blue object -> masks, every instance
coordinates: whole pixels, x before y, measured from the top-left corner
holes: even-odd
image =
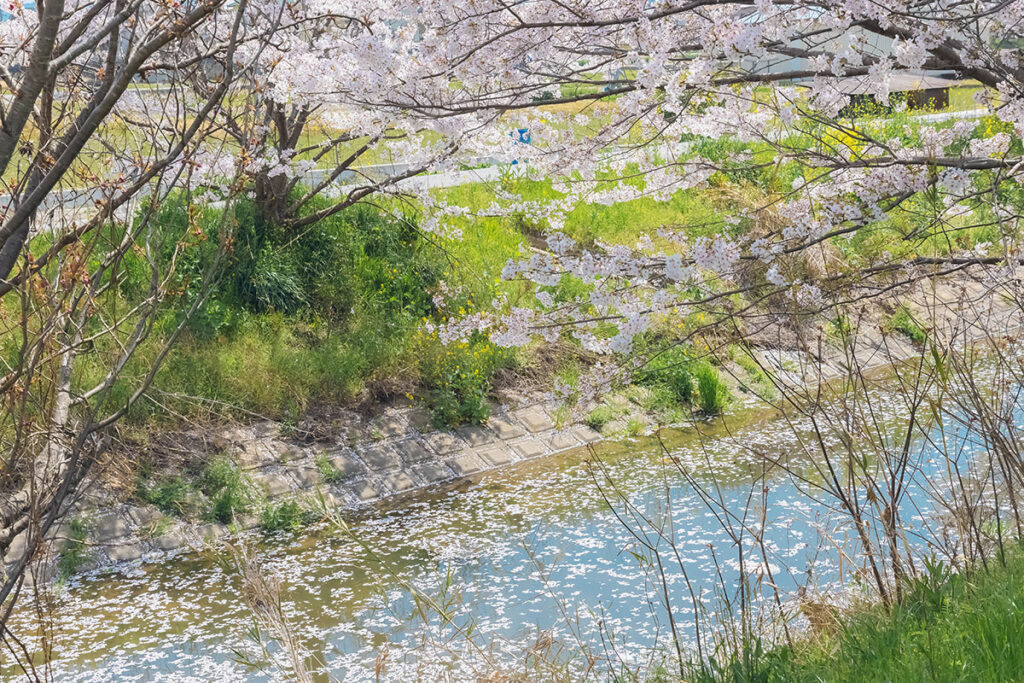
[[[532,144],[532,138],[528,128],[520,128],[510,132],[510,137],[514,140],[513,144]],[[518,160],[513,160],[511,165],[518,165]]]
[[[4,10],[0,10],[0,22],[6,21],[10,20],[14,18],[14,14],[11,13]],[[36,6],[35,2],[25,2],[22,7],[27,10],[35,10]]]

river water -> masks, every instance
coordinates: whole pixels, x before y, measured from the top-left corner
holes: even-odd
[[[746,546],[745,571],[755,579],[755,601],[773,599],[767,586],[774,583],[786,600],[800,584],[835,588],[841,576],[841,557],[825,539],[849,533],[835,526],[828,500],[814,500],[788,476],[770,476],[760,484],[750,449],[786,456],[799,434],[762,412],[744,418],[663,433],[663,444],[652,438],[597,446],[525,464],[347,518],[351,534],[329,523],[301,535],[258,541],[266,573],[281,580],[283,609],[320,680],[372,680],[380,657],[385,680],[473,680],[482,672],[521,670],[530,649],[550,642],[549,659],[569,660],[578,672],[587,666],[579,653],[587,649],[601,661],[600,670],[646,668],[672,647],[666,593],[681,640],[694,646],[693,593],[711,607],[723,593],[736,597],[740,554],[724,526],[763,528],[769,561]],[[239,594],[239,578],[214,556],[187,556],[107,574],[81,577],[56,593],[50,615],[56,625],[50,662],[60,681],[277,680],[281,674],[250,665],[257,648],[249,633],[254,620]],[[641,514],[655,524],[670,524],[676,550],[659,541],[660,556],[671,559],[662,575],[634,534],[658,541],[650,525],[636,518]],[[413,584],[454,617],[444,624],[431,609],[419,610],[406,585]],[[899,436],[901,403],[882,393],[875,402]],[[917,457],[928,475],[940,476],[938,462],[923,441]],[[915,513],[907,515],[910,534],[928,516],[917,497]],[[13,624],[27,634],[32,617],[27,610]],[[28,637],[27,646],[38,649],[39,638]],[[715,485],[710,487],[707,471],[716,472]],[[708,504],[709,491],[720,503]]]

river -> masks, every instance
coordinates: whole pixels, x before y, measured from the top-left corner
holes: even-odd
[[[761,529],[761,509],[768,563],[747,545],[744,569],[753,576],[755,603],[772,599],[771,582],[787,600],[800,584],[837,589],[841,558],[823,539],[841,534],[827,500],[814,500],[788,476],[770,476],[761,484],[752,449],[784,456],[795,447],[797,433],[764,411],[742,417],[663,433],[664,447],[653,437],[602,445],[520,465],[346,518],[351,533],[327,523],[302,534],[255,541],[267,574],[281,580],[284,612],[322,680],[372,680],[382,658],[384,680],[474,680],[482,671],[523,671],[528,653],[539,649],[580,673],[587,665],[580,652],[591,651],[602,671],[648,669],[673,648],[666,592],[680,637],[690,649],[695,645],[692,591],[711,609],[722,594],[736,595],[740,557],[721,520]],[[254,620],[240,596],[238,577],[214,554],[195,555],[77,578],[55,593],[49,616],[55,625],[51,663],[60,681],[275,681],[280,674],[252,666],[247,660],[259,650],[249,634]],[[629,518],[629,511],[672,526],[679,556],[661,541],[661,555],[672,558],[662,577],[633,533],[650,527]],[[454,616],[445,624],[429,609],[421,611],[405,586],[408,581]],[[873,405],[887,415],[898,439],[902,403],[882,392]],[[929,477],[946,471],[921,439],[917,457]],[[707,502],[702,486],[713,469],[720,507]],[[920,494],[907,532],[927,521]],[[26,634],[34,616],[25,608],[12,626]],[[38,637],[28,637],[29,649],[41,647]]]

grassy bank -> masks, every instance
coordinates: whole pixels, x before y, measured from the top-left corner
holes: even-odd
[[[129,417],[135,426],[208,414],[259,415],[285,422],[297,421],[316,404],[349,406],[412,394],[432,412],[439,427],[486,420],[497,376],[572,374],[579,371],[571,338],[562,359],[538,359],[529,351],[504,351],[479,333],[458,344],[443,345],[424,325],[479,311],[493,311],[499,297],[518,305],[536,305],[535,292],[522,282],[503,282],[499,276],[508,259],[525,257],[531,236],[547,229],[520,216],[451,218],[462,239],[449,239],[419,230],[419,217],[405,205],[357,206],[321,221],[295,235],[261,221],[253,206],[244,202],[235,207],[222,274],[155,378],[149,400],[137,403]],[[167,268],[175,260],[173,289],[161,318],[111,394],[111,402],[122,402],[153,362],[162,344],[202,289],[203,275],[225,238],[223,209],[207,207],[179,195],[163,202],[153,218],[155,251]],[[633,244],[639,236],[665,224],[705,224],[727,201],[718,193],[686,190],[665,204],[645,198],[612,206],[583,205],[570,218],[566,231],[583,241]],[[710,371],[696,366],[648,371],[643,382],[657,394],[650,402],[671,411],[697,401],[695,393],[680,386],[665,391],[667,386]],[[149,276],[146,254],[129,255],[115,295],[105,303],[113,308],[129,306],[145,295]],[[445,198],[472,207],[493,203],[498,189],[481,184],[444,191]],[[80,371],[79,386],[87,386],[101,378],[117,348],[99,345]],[[587,287],[568,278],[549,292],[559,302],[587,295]],[[537,201],[553,198],[549,182],[521,181],[516,190]],[[120,238],[113,227],[110,244]]]
[[[1024,556],[1019,551],[1008,555],[1005,564],[993,559],[970,575],[953,574],[941,564],[929,565],[921,577],[911,583],[902,603],[887,613],[878,605],[838,617],[832,628],[825,628],[790,647],[782,647],[744,658],[740,657],[714,664],[711,670],[694,671],[692,681],[987,681],[996,682],[1021,680],[1024,675]]]
[[[433,412],[439,427],[483,420],[497,380],[526,376],[572,383],[587,363],[577,341],[563,333],[557,360],[498,349],[479,333],[458,345],[444,346],[424,325],[502,306],[535,306],[542,290],[555,305],[577,306],[584,316],[592,285],[566,274],[557,285],[539,287],[499,278],[508,259],[527,257],[549,229],[544,204],[561,198],[552,182],[510,176],[495,184],[472,184],[436,191],[437,199],[468,211],[438,219],[463,235],[457,240],[422,231],[416,204],[381,201],[380,206],[356,206],[294,233],[265,223],[245,201],[233,210],[231,235],[222,234],[222,211],[179,197],[165,201],[154,216],[155,249],[163,267],[175,262],[175,283],[164,313],[110,397],[120,404],[156,359],[160,346],[198,295],[203,273],[221,242],[230,241],[221,278],[156,377],[149,399],[135,405],[130,419],[137,425],[213,412],[296,421],[317,404],[354,405],[412,393]],[[634,246],[648,237],[658,251],[679,248],[657,233],[663,227],[688,239],[725,233],[740,239],[778,230],[782,222],[770,209],[806,170],[787,162],[740,169],[742,152],[756,161],[772,161],[775,152],[763,145],[705,139],[694,141],[693,152],[722,165],[706,187],[678,191],[665,201],[643,198],[609,204],[582,202],[566,215],[562,230],[589,249],[611,244]],[[641,369],[636,394],[592,417],[594,422],[629,424],[632,407],[658,412],[670,423],[679,409],[719,413],[725,401],[707,364],[709,349],[690,342],[681,350],[673,347],[699,329],[767,292],[764,266],[753,261],[738,278],[751,292],[695,311],[675,311],[640,341],[644,355],[656,359],[652,368]],[[994,222],[980,228],[936,230],[928,225],[939,198],[926,191],[848,239],[829,241],[815,268],[841,272],[887,259],[919,254],[941,255],[999,242]],[[123,310],[145,296],[149,275],[146,257],[141,252],[126,259],[126,273],[103,306]],[[79,387],[89,386],[105,374],[119,349],[100,343],[80,371]],[[913,118],[903,113],[870,124],[912,146],[919,142]],[[731,360],[740,385],[766,385],[756,367],[743,367],[741,354]],[[783,275],[796,281],[811,269],[805,258],[782,259]],[[890,328],[913,337],[911,322],[894,314]],[[512,209],[511,215],[486,215],[496,202]],[[980,121],[975,136],[990,136],[997,130]],[[612,337],[618,329],[610,322],[596,332]],[[118,243],[118,228],[110,226],[109,243]],[[856,139],[832,141],[855,149]],[[813,134],[792,143],[812,145]],[[633,178],[617,182],[642,186]],[[11,340],[7,354],[18,354]]]

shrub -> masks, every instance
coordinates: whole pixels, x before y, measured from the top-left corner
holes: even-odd
[[[697,380],[697,390],[698,406],[705,414],[714,415],[722,413],[729,399],[729,391],[721,379],[717,369],[706,363],[701,362],[694,368],[694,375]]]
[[[277,312],[342,322],[364,313],[389,315],[381,321],[394,324],[409,316],[414,320],[432,311],[431,291],[445,268],[440,250],[421,242],[414,220],[409,218],[397,219],[373,207],[357,205],[296,231],[263,218],[254,202],[244,201],[233,205],[233,215],[225,221],[222,209],[200,208],[183,192],[164,199],[157,208],[152,223],[156,232],[157,257],[166,265],[176,258],[173,286],[172,316],[182,313],[198,296],[205,272],[213,264],[222,240],[231,240],[221,276],[209,298],[190,323],[190,330],[206,339],[225,330],[234,322],[232,314]],[[126,276],[120,284],[120,292],[131,300],[146,293],[149,274],[145,253],[126,256]],[[324,207],[315,200],[306,210],[311,212]],[[220,234],[225,224],[233,226],[230,235]]]
[[[231,522],[236,514],[247,511],[252,501],[250,488],[242,471],[227,457],[221,456],[209,463],[199,478],[199,488],[210,502],[208,517],[215,521],[226,524]]]
[[[272,224],[261,217],[252,201],[234,204],[231,235],[224,235],[223,209],[198,208],[182,193],[165,199],[155,210],[156,257],[168,265],[176,257],[174,278],[164,314],[154,326],[153,343],[140,349],[138,362],[141,369],[199,295],[199,288],[223,240],[231,244],[209,298],[190,321],[187,331],[153,383],[156,390],[182,396],[207,398],[277,418],[286,414],[296,418],[313,401],[352,401],[365,389],[368,380],[385,379],[410,358],[409,343],[423,319],[437,315],[431,295],[449,264],[438,246],[421,239],[413,219],[397,219],[373,206],[355,206],[296,231]],[[128,275],[118,284],[118,296],[133,302],[144,295],[149,284],[146,254],[126,255]],[[144,417],[153,412],[139,409],[131,417]],[[115,385],[113,396],[118,399],[125,389]],[[105,364],[97,363],[93,374],[105,372]]]
[[[432,412],[435,425],[440,428],[451,427],[466,423],[480,424],[490,416],[490,408],[488,403],[494,372],[512,361],[511,355],[493,344],[483,335],[475,333],[468,342],[443,345],[434,336],[421,340],[421,366],[423,379],[428,389],[428,406]]]

